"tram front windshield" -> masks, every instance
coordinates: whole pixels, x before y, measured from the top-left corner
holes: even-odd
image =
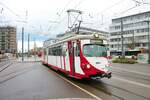
[[[104,45],[96,44],[85,44],[83,47],[83,54],[87,57],[106,57],[107,55],[107,51],[105,46]]]

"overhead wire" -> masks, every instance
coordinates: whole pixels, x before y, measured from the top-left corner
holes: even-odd
[[[122,3],[122,0],[119,0],[119,1],[115,3],[101,11],[102,12],[96,13],[99,14],[105,12],[108,10],[109,10],[121,3]],[[127,9],[127,10],[121,12],[121,14],[131,10],[141,5],[136,5],[132,7]],[[78,6],[82,4],[83,2],[84,1],[86,0],[79,0],[81,1],[77,2],[79,3],[74,6],[75,9],[79,7]],[[72,1],[69,1],[62,10],[60,14],[61,14],[62,14],[67,7],[66,6],[66,5],[69,6],[71,2]],[[59,23],[57,23],[57,28],[58,26],[59,25],[64,21],[65,17],[65,15],[62,20],[61,19]],[[148,3],[142,3],[145,4],[150,4]],[[125,1],[126,0],[124,0],[124,1]],[[63,15],[61,15],[61,16],[62,16]],[[55,25],[55,27],[56,27],[56,26]]]
[[[85,0],[80,0],[73,8],[73,9],[77,9],[78,6],[82,4]],[[62,12],[68,7],[66,6],[70,6],[68,5],[74,0],[70,0],[72,1],[68,2],[62,11]],[[63,18],[60,22],[60,23],[58,23],[59,26],[60,24],[61,23],[62,23],[62,20],[63,22],[66,16],[64,17]]]
[[[120,12],[120,14],[122,14],[131,10],[142,5],[146,4],[150,5],[150,3],[146,3],[142,0],[142,2],[135,0],[131,0],[133,1],[137,4],[136,5],[132,7],[127,9],[127,10]]]
[[[70,0],[65,4],[64,8],[61,11],[60,13],[57,12],[58,17],[59,16],[60,20],[58,21],[58,23],[55,23],[54,29],[55,29],[55,27],[56,27],[62,23],[62,21],[64,21],[64,20],[66,16],[65,16],[61,19],[62,15],[66,8],[68,7],[73,0]],[[48,31],[50,31],[52,28],[53,25],[51,25],[48,27]],[[57,25],[56,25],[57,24]]]
[[[58,22],[60,23],[55,23],[58,25],[56,26],[57,25],[53,26],[56,27],[54,29],[59,26],[60,26],[62,22],[66,19],[66,16],[65,16],[62,18],[63,19]],[[77,4],[72,8],[74,9],[78,9],[76,8],[84,2],[82,1],[86,1],[85,0],[81,0],[77,3],[79,4]],[[74,0],[72,0],[68,2],[63,9],[60,14],[61,14],[64,12],[68,5],[69,7],[70,3]],[[58,12],[57,14],[59,14]],[[58,15],[60,16],[62,15]],[[52,27],[51,25],[50,27]]]
[[[131,10],[137,7],[142,5],[143,4],[149,4],[150,6],[150,3],[147,3],[143,2],[143,0],[142,1],[142,2],[135,0],[131,0],[133,1],[137,4],[136,5],[130,8],[126,9],[126,10],[116,14],[122,14]],[[100,13],[104,13],[103,12],[108,10],[121,3],[122,3],[122,0],[119,1],[107,8],[100,12]]]
[[[115,6],[116,6],[124,1],[120,0],[119,1],[115,3],[104,9],[100,12],[99,11],[96,15],[98,16],[100,13],[102,16],[102,26],[103,24],[103,14],[102,13],[107,11],[107,10],[111,9]],[[89,17],[93,19],[94,18],[89,12]],[[95,23],[91,24],[91,26],[95,25],[93,24]]]
[[[75,5],[74,8],[75,9],[77,9],[78,6],[82,4],[85,0],[81,0],[78,2],[79,3]]]
[[[64,7],[60,13],[60,16],[62,14],[69,5],[73,0],[69,0],[69,2],[67,2],[67,3]]]
[[[18,17],[22,19],[20,15],[16,13],[11,9],[3,3],[0,1],[0,5],[1,5],[8,10],[13,14]]]
[[[141,5],[136,5],[132,7],[127,9],[127,10],[120,12],[120,14],[122,14],[131,10]]]
[[[123,2],[122,0],[121,0],[117,2],[104,9],[99,13],[102,13],[110,9],[119,4]]]
[[[75,24],[78,19],[80,15],[80,20],[82,20],[82,16],[80,12],[78,15],[74,16],[73,14],[70,14],[70,16],[72,16],[74,19],[73,23],[71,22],[71,17],[70,17],[70,22],[73,24],[71,26],[69,26],[69,22],[68,22],[68,27],[70,29],[73,28],[74,25],[77,25]],[[72,9],[77,10],[77,7],[82,4],[85,0],[79,0],[79,2]],[[69,16],[68,17],[69,17]],[[68,21],[69,21],[69,20]]]

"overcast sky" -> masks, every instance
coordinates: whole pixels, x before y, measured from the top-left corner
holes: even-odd
[[[42,43],[39,41],[42,41],[51,37],[53,37],[57,34],[65,32],[67,29],[67,15],[66,11],[69,9],[77,9],[83,11],[82,17],[83,23],[80,25],[92,28],[97,29],[108,31],[108,27],[110,23],[111,25],[111,19],[116,17],[129,15],[130,14],[137,13],[145,11],[150,11],[150,5],[148,4],[142,4],[141,2],[140,7],[135,1],[134,3],[135,0],[0,0],[0,25],[9,25],[16,26],[17,28],[17,38],[19,46],[18,45],[19,51],[21,47],[20,43],[21,37],[21,27],[25,27],[25,40],[27,40],[27,34],[30,33],[31,35],[31,41],[36,40],[39,45],[37,46],[42,46]],[[150,1],[148,0],[136,0],[137,1],[146,3],[150,3]],[[134,9],[128,10],[129,9],[133,7],[135,7]],[[24,47],[27,48],[27,46]]]

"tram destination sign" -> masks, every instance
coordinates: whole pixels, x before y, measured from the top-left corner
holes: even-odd
[[[93,43],[99,44],[103,44],[103,40],[101,39],[91,39],[90,42]]]

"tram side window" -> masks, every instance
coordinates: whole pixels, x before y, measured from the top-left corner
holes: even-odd
[[[57,56],[62,56],[62,48],[63,47],[60,46],[56,47]]]
[[[55,47],[51,49],[51,55],[58,56],[62,56],[62,50],[61,46],[57,46],[59,47]]]
[[[57,53],[56,48],[52,48],[52,55],[56,56]]]
[[[60,55],[59,54],[59,50],[60,49],[56,48],[56,56]]]
[[[52,55],[52,51],[50,47],[49,50],[49,55]]]
[[[60,56],[62,56],[62,48],[60,46],[59,53],[60,51]]]
[[[46,49],[44,49],[44,55],[46,55]]]

